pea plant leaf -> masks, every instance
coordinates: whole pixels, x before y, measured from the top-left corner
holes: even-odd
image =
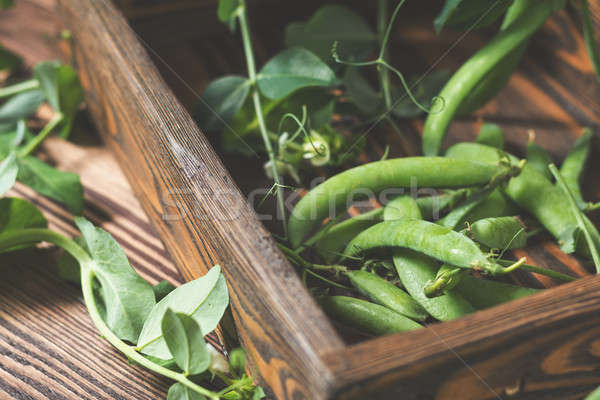
[[[211,362],[211,356],[209,352],[200,327],[194,319],[186,314],[173,312],[169,307],[164,314],[161,324],[162,335],[168,348],[176,363],[186,375],[197,375],[207,370]]]
[[[80,181],[79,175],[69,172],[58,170],[34,157],[27,156],[22,158],[18,158],[18,171],[17,180],[44,195],[60,202],[64,203],[73,214],[78,215],[82,213],[83,209],[83,188]]]
[[[176,312],[188,315],[198,323],[202,330],[203,336],[215,329],[229,303],[229,296],[224,278],[221,272],[221,268],[217,265],[210,270],[206,275],[179,287],[170,293],[155,305],[145,322],[136,347],[144,354],[164,359],[171,359],[171,354],[162,335],[161,328],[161,323],[164,315],[169,308]]]
[[[15,153],[12,153],[0,163],[0,195],[3,195],[14,186],[18,172],[18,166],[16,157]]]
[[[214,81],[208,86],[202,96],[201,101],[196,105],[195,115],[200,127],[207,132],[216,132],[223,129],[224,124],[229,124],[240,110],[244,104],[249,94],[250,86],[248,79],[241,76],[225,76]]]
[[[445,26],[449,26],[462,30],[475,29],[487,26],[495,22],[498,18],[504,14],[507,9],[513,2],[513,0],[446,0],[443,9],[434,21],[434,27],[438,35]]]
[[[47,228],[47,220],[37,207],[26,200],[18,198],[5,197],[0,200],[0,238],[8,232],[20,229],[31,228]],[[4,252],[10,252],[37,245],[33,242],[28,245],[26,244],[4,250]]]
[[[169,389],[167,396],[167,400],[206,400],[206,397],[190,389],[186,386],[180,383],[174,383]]]
[[[0,124],[8,126],[14,126],[18,120],[29,117],[34,114],[44,100],[44,94],[39,90],[32,90],[26,92],[20,93],[12,97],[0,107]]]
[[[218,17],[221,22],[225,23],[230,22],[234,18],[234,14],[239,5],[239,0],[219,0],[217,12]]]
[[[324,87],[332,85],[335,79],[335,73],[322,60],[313,53],[303,48],[296,47],[282,51],[265,64],[257,76],[257,84],[262,94],[269,99],[280,99],[285,97],[297,90],[306,87],[322,86]]]
[[[10,70],[12,71],[18,68],[22,63],[21,58],[12,52],[0,45],[0,70]]]
[[[177,288],[168,281],[164,280],[153,286],[152,287],[155,297],[156,302],[158,302],[171,292]]]
[[[62,64],[56,61],[46,61],[37,64],[34,68],[34,75],[40,84],[40,88],[46,99],[54,110],[63,114],[64,118],[63,126],[60,136],[67,137],[70,131],[74,117],[83,99],[83,92],[76,72],[70,67]]]
[[[364,59],[374,51],[377,45],[377,37],[365,19],[346,7],[338,5],[327,5],[318,9],[307,22],[297,22],[287,25],[285,33],[285,44],[289,47],[302,47],[309,50],[318,56],[324,61],[330,64],[335,62],[330,53],[334,42],[338,42],[340,51],[344,53],[344,59],[355,61]]]
[[[143,279],[131,266],[123,250],[110,234],[102,229],[95,226],[84,218],[76,216],[75,223],[81,232],[90,255],[93,260],[93,270],[100,284],[99,292],[105,308],[105,322],[117,336],[132,343],[136,343],[145,321],[155,304],[154,293],[150,284]]]
[[[24,199],[8,197],[0,198],[0,234],[13,230],[28,228],[43,228],[47,227],[47,220],[41,212],[35,205]]]

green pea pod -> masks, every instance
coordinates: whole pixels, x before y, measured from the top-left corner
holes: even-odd
[[[519,214],[519,208],[509,199],[506,196],[500,189],[495,189],[483,201],[474,207],[461,219],[456,223],[456,227],[461,228],[465,228],[467,223],[472,223],[483,218],[492,217],[496,217],[513,216]]]
[[[560,172],[564,179],[569,189],[574,196],[579,207],[581,208],[585,208],[586,204],[581,193],[580,183],[585,167],[587,161],[589,157],[591,141],[593,134],[590,128],[585,128],[583,134],[575,143],[567,156],[561,165]]]
[[[508,197],[521,207],[536,217],[541,224],[556,238],[565,252],[572,252],[576,247],[579,254],[589,257],[589,249],[584,241],[577,241],[577,221],[569,206],[569,202],[562,190],[532,168],[525,165],[520,174],[510,180],[505,190]],[[446,153],[447,157],[492,163],[496,162],[506,155],[491,147],[479,144],[465,142],[452,146]],[[595,227],[587,217],[583,217],[595,242],[600,246],[600,235]],[[516,157],[508,155],[513,162]]]
[[[438,220],[442,212],[448,208],[451,208],[455,204],[463,199],[469,193],[470,189],[462,189],[458,190],[450,191],[437,195],[416,198],[416,201],[419,208],[424,219],[429,220]]]
[[[368,334],[377,336],[413,330],[423,327],[416,322],[383,306],[376,304],[367,301],[345,296],[327,296],[316,299],[330,317],[344,325],[352,327],[360,331]]]
[[[491,123],[484,123],[481,127],[475,142],[487,145],[502,150],[504,146],[504,138],[502,130],[498,125]]]
[[[492,190],[483,190],[467,198],[445,216],[437,222],[439,224],[450,229],[463,229],[465,225],[460,225],[461,221],[464,221],[470,213],[484,202],[489,196]]]
[[[393,261],[400,279],[408,292],[414,299],[418,301],[429,314],[440,321],[446,321],[456,319],[469,314],[475,311],[474,307],[457,291],[452,291],[443,296],[432,298],[428,298],[424,293],[423,289],[426,283],[434,279],[439,268],[438,262],[431,258],[408,249],[395,249],[393,252]]]
[[[432,280],[428,281],[424,287],[424,292],[426,297],[431,298],[442,296],[459,284],[464,275],[468,274],[467,270],[447,265],[443,265],[438,271],[435,278]]]
[[[534,140],[529,140],[527,147],[527,163],[529,166],[548,179],[551,180],[552,178],[551,174],[547,166],[552,163],[552,159],[550,155],[545,149],[534,143]]]
[[[473,241],[464,235],[442,226],[429,222],[415,219],[406,218],[398,220],[382,222],[362,232],[351,241],[344,252],[345,256],[355,256],[364,251],[382,247],[394,247],[407,248],[425,254],[442,262],[462,268],[479,270],[495,275],[504,273],[504,268],[490,260],[489,255],[484,254]]]
[[[320,224],[323,219],[346,209],[351,205],[352,201],[371,195],[376,195],[389,188],[410,188],[415,186],[433,188],[458,188],[484,185],[510,171],[503,165],[493,166],[488,163],[477,163],[461,160],[453,160],[441,157],[409,157],[403,158],[379,161],[370,163],[347,170],[328,179],[313,189],[297,203],[290,216],[288,227],[291,246],[296,249],[305,237]]]
[[[422,322],[425,321],[428,315],[421,305],[408,294],[393,284],[373,273],[361,270],[349,271],[345,274],[349,279],[353,286],[362,294],[374,302],[386,307],[411,319]]]
[[[600,400],[600,387],[598,387],[598,388],[588,395],[584,400]]]
[[[528,39],[515,48],[498,62],[490,72],[481,79],[469,94],[462,101],[456,116],[466,116],[481,107],[494,97],[507,83],[518,65],[528,44]],[[500,30],[505,30],[515,22],[536,0],[515,0],[506,13]]]
[[[535,0],[513,21],[491,41],[468,60],[453,76],[447,83],[438,96],[444,99],[444,107],[440,112],[428,114],[423,133],[423,153],[428,156],[432,156],[440,154],[442,143],[449,125],[459,111],[465,111],[467,107],[461,104],[471,96],[484,98],[484,96],[473,92],[482,80],[491,74],[498,65],[510,59],[512,53],[528,40],[543,24],[553,12],[564,7],[566,0]],[[481,89],[487,94],[489,89]]]
[[[476,241],[490,248],[497,249],[518,249],[526,247],[527,236],[521,223],[517,217],[498,217],[496,218],[487,218],[476,221],[471,226],[469,231],[472,238]]]
[[[378,208],[348,219],[332,226],[315,244],[315,250],[325,261],[329,263],[338,258],[340,254],[346,246],[358,233],[383,220],[383,208]]]
[[[453,292],[459,293],[473,305],[478,309],[486,309],[510,301],[540,292],[540,290],[522,287],[486,279],[477,278],[470,275],[464,275]]]
[[[421,219],[421,212],[419,207],[415,200],[410,196],[401,196],[389,202],[384,209],[383,219],[387,221],[392,220],[403,218],[412,218]]]

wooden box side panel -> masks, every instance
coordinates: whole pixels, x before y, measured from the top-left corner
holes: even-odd
[[[323,314],[309,295],[291,266],[277,248],[273,239],[258,220],[206,139],[160,77],[141,44],[122,16],[108,0],[60,0],[60,9],[65,25],[73,34],[73,58],[85,89],[87,105],[105,140],[109,143],[143,207],[178,266],[188,280],[196,277],[218,262],[223,266],[230,289],[232,306],[243,344],[248,348],[253,364],[273,393],[282,399],[293,398],[319,399],[326,396],[331,386],[331,375],[315,350],[333,351],[343,348],[343,344]]]
[[[463,318],[459,320],[430,326],[418,331],[385,337],[346,348],[343,352],[335,352],[324,356],[338,379],[338,398],[364,399],[367,392],[372,398],[418,400],[426,399],[447,400],[459,398],[463,400],[502,399],[580,399],[600,384],[600,276],[593,276]]]

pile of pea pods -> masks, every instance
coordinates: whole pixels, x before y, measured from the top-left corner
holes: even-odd
[[[502,130],[494,124],[483,124],[475,142],[463,142],[452,146],[441,156],[396,158],[368,163],[337,174],[317,186],[300,199],[290,215],[288,226],[289,246],[281,246],[291,261],[301,269],[304,278],[317,282],[311,289],[320,305],[334,321],[368,335],[379,335],[417,329],[430,322],[450,320],[515,299],[531,295],[540,290],[507,283],[506,275],[518,269],[546,275],[560,281],[571,281],[575,278],[541,266],[528,265],[526,258],[511,260],[510,250],[524,248],[531,237],[544,231],[553,236],[565,253],[575,253],[583,259],[592,261],[600,273],[598,250],[600,235],[586,214],[599,207],[583,200],[580,184],[589,154],[593,133],[586,128],[558,170],[548,153],[532,141],[528,144],[526,159],[521,159],[505,151]],[[408,189],[414,187],[435,189],[430,196],[397,195],[379,207],[351,218],[342,219],[353,200],[369,195],[376,196],[390,189]]]

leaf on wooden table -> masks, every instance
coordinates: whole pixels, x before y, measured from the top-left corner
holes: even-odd
[[[205,341],[200,327],[194,319],[186,314],[173,312],[169,307],[164,314],[161,324],[161,330],[166,344],[170,352],[177,364],[186,375],[197,375],[207,370],[211,363],[211,356],[207,349],[207,345]]]
[[[46,196],[65,204],[73,214],[78,215],[82,214],[84,201],[83,196],[83,188],[81,184],[79,175],[65,171],[61,171],[41,161],[35,157],[29,156],[18,159],[19,172],[18,170],[17,180]]]
[[[229,303],[229,296],[225,280],[221,272],[221,268],[217,265],[210,270],[206,275],[179,287],[170,293],[154,306],[144,325],[138,341],[137,346],[142,353],[163,359],[171,359],[171,354],[162,336],[161,329],[161,322],[165,313],[169,308],[176,312],[191,316],[200,326],[204,336],[215,329]]]
[[[122,339],[136,344],[145,321],[155,304],[154,294],[151,285],[140,276],[136,272],[131,266],[123,250],[110,234],[102,229],[94,226],[92,223],[81,217],[76,217],[75,222],[82,234],[93,262],[93,269],[101,286],[99,291],[105,307],[105,321],[111,330]]]

